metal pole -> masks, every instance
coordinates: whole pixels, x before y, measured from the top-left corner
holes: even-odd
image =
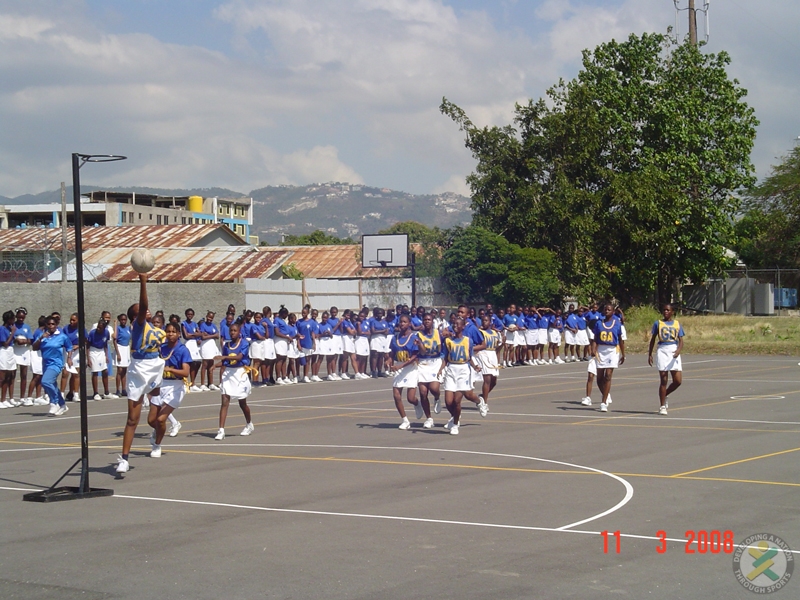
[[[79,170],[82,165],[78,154],[73,152],[72,157],[74,214],[75,228],[75,255],[78,323],[79,333],[79,382],[81,437],[81,476],[79,488],[79,493],[86,493],[90,492],[89,475],[88,448],[88,415],[87,396],[86,365],[85,307],[82,250],[82,216],[80,202],[80,183]]]
[[[67,216],[66,191],[65,182],[61,182],[61,220],[62,242],[61,265],[62,272],[61,275],[61,279],[62,283],[66,283],[68,279],[67,274],[68,250],[67,249]]]
[[[690,44],[696,47],[698,42],[697,37],[697,24],[696,15],[695,0],[689,0],[688,12],[689,20],[689,32]]]
[[[411,252],[411,264],[410,262],[411,269],[411,283],[412,287],[411,294],[412,295],[411,302],[412,306],[416,306],[416,268],[415,253]]]

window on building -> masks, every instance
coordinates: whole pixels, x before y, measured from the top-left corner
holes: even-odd
[[[153,218],[152,212],[149,216],[149,220],[151,220],[152,222]]]
[[[157,224],[160,225],[162,224],[162,217],[161,215],[157,215]]]
[[[140,213],[138,213],[138,219],[141,220],[142,218],[142,214]]]
[[[123,210],[123,212],[121,212],[121,222],[124,223],[126,222],[126,214]]]
[[[133,212],[129,212],[129,222],[132,223],[134,222],[134,214]]]
[[[182,224],[186,224],[186,217],[181,217],[181,220]]]

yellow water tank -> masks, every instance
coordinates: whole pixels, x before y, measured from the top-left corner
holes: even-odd
[[[201,213],[203,212],[203,198],[200,196],[190,196],[188,199],[188,209],[190,212]]]

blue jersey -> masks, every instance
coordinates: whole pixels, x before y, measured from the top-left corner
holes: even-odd
[[[79,345],[79,330],[77,326],[73,329],[69,324],[63,329],[63,333],[66,334],[74,348]],[[86,334],[83,335],[86,337]]]
[[[129,346],[131,342],[132,334],[130,324],[123,327],[120,325],[116,325],[116,341],[118,346]]]
[[[418,354],[416,342],[417,339],[416,332],[411,332],[402,338],[399,334],[393,337],[390,346],[395,362],[406,362]]]
[[[31,327],[26,323],[15,322],[14,324],[16,328],[14,335],[15,338],[23,336],[29,341],[31,341],[33,337]]]
[[[274,339],[274,325],[271,319],[265,317],[262,319],[261,324],[265,329],[265,335],[266,339]]]
[[[357,330],[358,335],[364,337],[368,337],[371,332],[371,325],[368,319],[365,319],[358,325]]]
[[[538,324],[538,328],[541,330],[545,330],[549,329],[551,316],[546,314],[544,314],[539,317]]]
[[[165,336],[164,331],[155,327],[149,323],[139,324],[138,321],[134,321],[132,327],[132,350],[131,357],[137,359],[150,359],[158,357],[161,344],[164,342]]]
[[[301,348],[308,349],[313,348],[314,344],[314,334],[319,330],[319,324],[314,320],[309,317],[297,321],[296,326],[298,332],[302,337],[299,341],[299,345]]]
[[[651,333],[657,337],[659,346],[673,345],[677,346],[680,337],[684,337],[684,332],[679,321],[673,319],[669,321],[658,320],[654,322]]]
[[[525,317],[527,329],[538,329],[539,323],[539,318],[534,312]]]
[[[575,330],[579,329],[578,322],[582,320],[578,315],[574,313],[570,313],[566,318],[565,325],[570,328]]]
[[[220,333],[217,327],[214,323],[210,323],[206,321],[204,321],[199,324],[198,328],[200,332],[209,335],[214,335]]]
[[[258,323],[252,323],[250,327],[250,336],[252,340],[260,340],[265,339],[266,335],[266,331],[262,321]]]
[[[503,319],[503,323],[506,329],[513,326],[517,326],[517,316],[512,314],[506,314]]]
[[[71,352],[74,347],[72,343],[66,334],[57,331],[53,336],[43,335],[40,342],[40,349],[42,356],[44,370],[53,367],[61,370],[64,366],[64,352]]]
[[[577,317],[576,327],[579,331],[587,329],[587,323],[584,317],[579,315]]]
[[[443,357],[444,351],[444,346],[442,342],[442,337],[437,329],[433,329],[430,336],[426,335],[421,331],[417,333],[417,340],[418,354],[420,359],[430,359]]]
[[[373,319],[372,324],[372,332],[376,334],[386,334],[390,332],[390,324],[382,319]]]
[[[110,333],[107,327],[103,329],[102,333],[97,329],[93,329],[87,334],[86,339],[90,347],[101,349],[106,347],[110,338]]]
[[[527,320],[525,316],[523,315],[517,315],[517,326],[518,330],[523,330],[527,329]]]
[[[617,346],[621,338],[622,328],[620,320],[616,317],[612,316],[611,320],[607,322],[603,320],[596,323],[594,329],[595,341],[598,345]]]
[[[503,322],[496,314],[492,314],[491,317],[492,325],[494,329],[499,330],[497,331],[503,330]]]
[[[321,337],[332,337],[332,326],[326,321],[319,324],[318,329],[318,335]]]
[[[236,342],[229,340],[223,343],[222,355],[226,356],[242,354],[242,359],[238,361],[230,359],[223,359],[222,364],[228,367],[236,368],[250,365],[249,348],[249,342],[240,336],[239,340]]]
[[[563,320],[561,316],[551,315],[550,320],[549,318],[550,324],[550,328],[559,331],[563,331]]]
[[[470,320],[466,320],[464,329],[462,335],[469,338],[471,342],[471,347],[483,343],[483,336],[480,331],[480,329],[473,324]]]
[[[226,318],[221,321],[219,327],[219,331],[220,339],[224,341],[225,340],[230,340],[230,330],[229,332],[230,324],[234,323],[236,321],[232,321],[229,325]]]
[[[167,343],[162,344],[160,348],[160,356],[165,362],[164,366],[165,372],[177,369],[182,369],[184,364],[190,364],[193,362],[189,351],[183,343],[179,342],[171,349]],[[181,377],[170,374],[165,374],[163,378],[167,380],[171,380],[184,379]]]
[[[288,323],[283,319],[279,317],[275,317],[274,322],[274,326],[277,333],[280,333],[287,337],[291,337]]]
[[[186,320],[181,323],[181,331],[183,339],[195,339],[194,337],[188,338],[187,334],[191,335],[197,332],[198,328],[198,324],[195,322]]]
[[[0,344],[5,345],[5,343],[12,337],[10,329],[4,325],[0,325]]]
[[[335,335],[340,336],[345,334],[340,326],[337,330],[336,327],[340,322],[342,320],[338,318],[329,318],[327,322],[331,327],[331,329]]]

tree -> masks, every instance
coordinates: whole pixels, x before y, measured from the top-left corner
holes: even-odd
[[[751,268],[797,268],[800,264],[800,146],[796,146],[780,164],[773,167],[771,174],[748,194],[745,200],[745,205],[748,210],[736,224],[734,247],[743,261]]]
[[[310,234],[293,235],[288,234],[284,235],[280,245],[285,246],[324,245],[350,245],[358,243],[350,238],[341,238],[328,234],[321,230],[317,230]]]
[[[512,302],[538,305],[552,303],[559,290],[559,283],[556,276],[555,257],[548,250],[524,248],[508,242],[503,236],[477,226],[471,226],[464,229],[458,228],[453,230],[451,243],[444,252],[443,259],[444,280],[449,290],[462,301],[485,301],[504,306]]]
[[[732,193],[755,183],[750,158],[757,122],[751,108],[742,100],[746,93],[735,80],[729,80],[725,70],[730,61],[726,53],[704,55],[691,44],[674,45],[665,35],[645,34],[620,43],[613,41],[583,52],[583,70],[569,83],[560,82],[547,92],[548,99],[517,106],[513,125],[477,128],[460,108],[444,98],[440,110],[459,124],[478,164],[469,178],[475,222],[521,246],[550,248],[556,255],[565,292],[587,298],[612,293],[628,303],[641,301],[657,290],[660,302],[668,300],[674,281],[684,279],[701,280],[725,266],[723,240],[732,233],[732,222],[740,204]]]

